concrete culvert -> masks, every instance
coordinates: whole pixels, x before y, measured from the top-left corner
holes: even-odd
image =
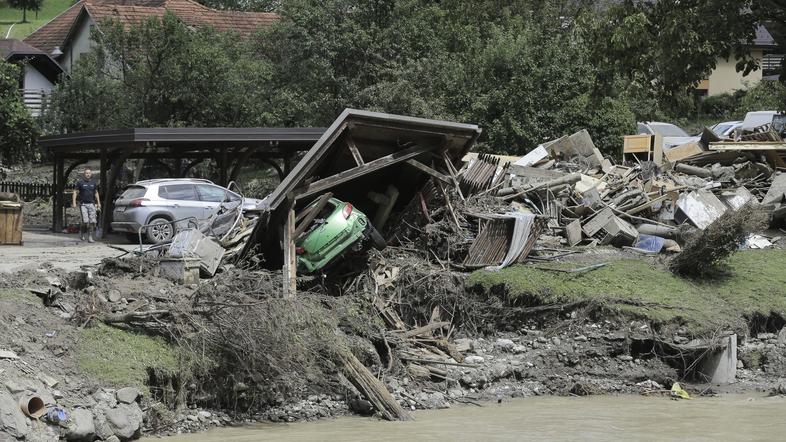
[[[20,405],[21,409],[25,415],[32,418],[37,419],[43,416],[46,412],[44,401],[40,397],[32,395],[24,396],[20,399]]]

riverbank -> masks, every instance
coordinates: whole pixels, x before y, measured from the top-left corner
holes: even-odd
[[[438,279],[451,296],[439,306],[445,318],[453,318],[453,331],[439,332],[424,341],[445,339],[453,356],[437,357],[436,352],[414,357],[415,348],[387,329],[367,294],[360,289],[340,296],[320,294],[316,285],[291,302],[274,297],[275,276],[229,268],[212,280],[203,280],[197,285],[179,285],[155,275],[152,264],[143,260],[106,260],[102,265],[71,272],[45,263],[3,276],[0,282],[0,349],[12,351],[19,359],[0,359],[5,402],[15,403],[22,394],[35,393],[49,406],[63,407],[75,420],[58,426],[20,418],[16,430],[32,437],[55,437],[77,431],[79,420],[86,440],[146,434],[169,435],[258,422],[309,421],[369,411],[334,364],[311,352],[330,347],[329,336],[337,337],[382,382],[398,403],[408,410],[445,409],[465,404],[539,396],[582,396],[632,394],[668,389],[677,380],[694,396],[718,393],[761,393],[777,390],[786,371],[782,264],[786,257],[782,250],[740,252],[731,259],[729,277],[703,285],[672,277],[656,260],[602,248],[558,264],[515,266],[501,272],[435,273],[421,265],[419,271]],[[248,348],[248,356],[217,353],[196,335],[185,333],[197,318],[193,313],[206,305],[231,304],[252,306],[231,315],[240,330],[252,331],[259,348]],[[698,342],[710,350],[719,334],[737,333],[737,381],[727,386],[705,384],[689,365],[700,357],[672,352]],[[402,317],[417,324],[417,312],[433,310],[434,305],[434,282],[429,278],[402,296]],[[149,309],[173,312],[167,323],[109,321]],[[263,348],[272,365],[250,371],[233,365]],[[556,273],[534,267],[582,268],[601,257],[608,266],[577,274]],[[257,308],[267,313],[258,329],[245,328]],[[32,290],[57,295],[48,307]],[[395,265],[395,250],[390,250],[385,263]],[[4,417],[3,430],[12,434]]]

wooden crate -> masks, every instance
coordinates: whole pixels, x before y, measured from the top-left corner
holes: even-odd
[[[22,236],[23,218],[22,203],[16,203],[0,201],[0,245],[23,245]]]

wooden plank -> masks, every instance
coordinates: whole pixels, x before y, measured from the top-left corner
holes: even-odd
[[[408,159],[406,163],[425,173],[446,183],[447,184],[452,184],[452,181],[446,176],[438,172],[432,168],[414,159]]]
[[[733,151],[756,150],[782,150],[786,151],[786,142],[711,142],[709,148],[710,150],[717,151]]]
[[[346,137],[346,143],[355,161],[358,166],[365,164],[365,163],[353,139],[349,133],[348,133]]]
[[[408,160],[428,151],[433,150],[433,147],[421,146],[416,145],[409,148],[377,159],[356,167],[317,181],[311,184],[301,193],[296,196],[296,198],[302,198],[322,192],[330,188],[382,169]]]
[[[306,230],[316,217],[329,201],[329,200],[333,195],[331,191],[320,196],[316,204],[310,208],[308,212],[297,225],[292,236],[293,240],[295,240]]]
[[[283,287],[283,292],[284,298],[293,298],[296,294],[296,254],[294,240],[294,235],[295,213],[293,209],[289,209],[287,219],[284,228],[283,242],[284,256],[284,262],[282,271]]]

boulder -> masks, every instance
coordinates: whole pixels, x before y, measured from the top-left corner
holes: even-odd
[[[141,392],[137,388],[131,387],[125,387],[117,390],[116,395],[116,400],[120,403],[130,404],[136,402],[137,398],[141,396]]]
[[[107,297],[110,302],[115,303],[120,301],[122,296],[119,290],[113,289],[109,291]]]
[[[71,412],[70,421],[66,431],[66,439],[70,441],[92,441],[96,431],[93,415],[90,410],[79,408],[81,409],[75,409]]]
[[[504,339],[500,338],[495,341],[494,345],[495,347],[504,351],[509,351],[513,349],[513,348],[516,344],[510,339]]]
[[[115,436],[122,440],[129,440],[138,436],[143,420],[143,414],[139,406],[135,403],[131,404],[120,404],[115,408],[105,411],[106,419],[112,429]]]
[[[15,438],[24,438],[26,434],[31,430],[27,419],[22,412],[17,402],[9,393],[2,391],[0,394],[0,431],[4,432]]]

